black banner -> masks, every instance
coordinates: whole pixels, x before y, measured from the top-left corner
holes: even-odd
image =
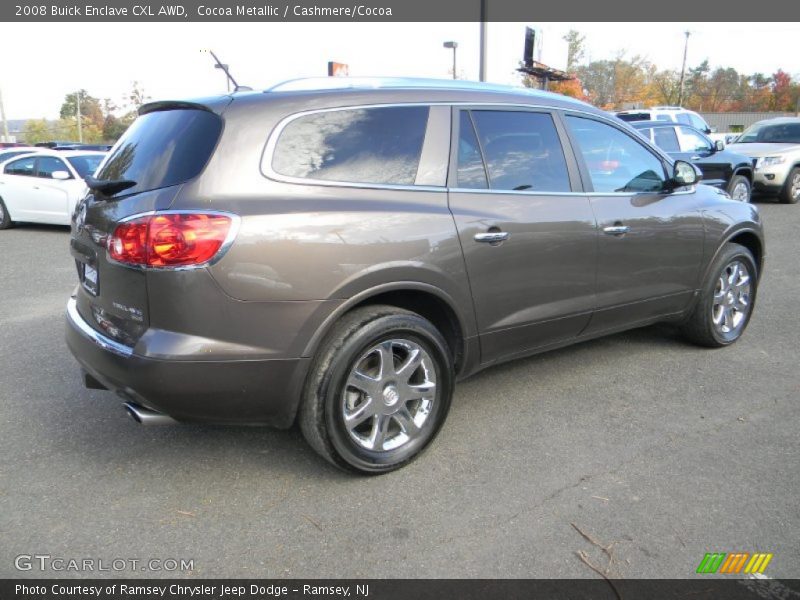
[[[158,2],[147,0],[12,0],[0,3],[0,20],[23,22],[103,21],[108,22],[203,22],[225,21],[238,22],[455,22],[503,21],[574,22],[584,21],[609,22],[671,21],[680,20],[721,22],[732,21],[746,22],[775,21],[787,22],[800,20],[800,3],[781,0],[763,0],[757,6],[746,0],[708,1],[672,0],[668,3],[637,0],[615,0],[611,2],[530,2],[521,0],[401,0],[165,0]]]
[[[163,580],[156,579],[110,580],[0,580],[0,600],[119,600],[266,600],[277,599],[300,600],[319,600],[349,598],[360,600],[422,600],[443,598],[464,600],[493,598],[534,600],[543,599],[600,600],[659,600],[663,599],[714,600],[787,599],[800,598],[800,580],[740,579],[700,578],[688,580],[441,580]]]

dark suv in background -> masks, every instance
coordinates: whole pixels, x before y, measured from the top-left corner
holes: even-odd
[[[673,158],[688,161],[700,168],[703,175],[703,183],[725,190],[736,201],[750,202],[753,184],[753,162],[748,156],[728,150],[722,141],[713,141],[700,131],[691,126],[668,123],[659,123],[643,121],[629,123],[650,141],[658,146]]]
[[[379,473],[403,466],[429,444],[446,420],[455,381],[500,362],[658,321],[675,321],[692,341],[711,347],[727,346],[741,337],[753,310],[765,247],[757,209],[697,183],[698,169],[683,161],[674,161],[611,115],[561,95],[448,80],[293,81],[271,89],[193,101],[148,103],[88,184],[91,190],[75,211],[70,244],[80,282],[67,306],[67,343],[86,373],[87,386],[116,391],[139,422],[205,421],[289,426],[297,419],[308,442],[331,463],[358,472]]]

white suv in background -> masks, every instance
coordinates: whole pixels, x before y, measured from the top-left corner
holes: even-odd
[[[681,107],[661,106],[658,106],[647,109],[638,109],[615,112],[617,117],[625,121],[645,121],[649,120],[656,121],[682,123],[693,127],[707,134],[712,133],[712,130],[702,117],[698,113]]]

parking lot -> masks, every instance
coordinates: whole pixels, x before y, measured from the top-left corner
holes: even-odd
[[[95,575],[223,577],[597,577],[587,562],[620,577],[691,577],[706,552],[774,552],[767,576],[796,578],[800,555],[800,483],[798,327],[800,207],[760,202],[766,225],[767,261],[754,317],[744,338],[732,348],[710,351],[685,344],[670,328],[659,326],[614,336],[493,368],[458,385],[448,421],[433,447],[407,469],[372,479],[338,473],[308,448],[296,430],[199,426],[140,427],[125,415],[119,400],[107,392],[84,390],[78,369],[63,341],[63,307],[77,280],[65,228],[23,225],[0,233],[0,536],[0,577],[77,576],[81,573],[15,569],[17,555],[43,554],[70,559],[192,559],[194,568],[187,572],[108,572]]]

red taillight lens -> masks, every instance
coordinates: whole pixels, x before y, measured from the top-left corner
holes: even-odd
[[[209,213],[162,213],[142,217],[121,223],[110,237],[107,245],[110,258],[123,263],[155,267],[168,267],[200,265],[209,261],[218,253],[230,232],[233,221],[232,216]]]

